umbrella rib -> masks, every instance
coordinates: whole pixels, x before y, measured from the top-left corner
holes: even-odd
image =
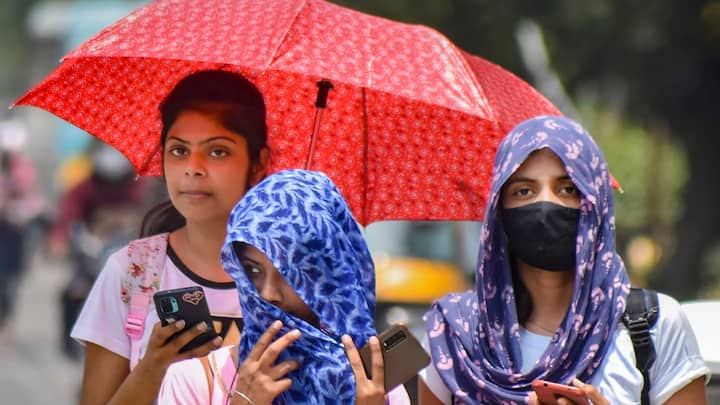
[[[299,7],[297,12],[293,18],[291,23],[287,25],[287,29],[280,40],[278,45],[273,52],[267,65],[266,64],[266,68],[271,67],[278,57],[278,53],[282,46],[285,41],[289,35],[289,33],[297,20],[298,20],[300,14],[305,8],[308,4],[310,0],[305,0]]]

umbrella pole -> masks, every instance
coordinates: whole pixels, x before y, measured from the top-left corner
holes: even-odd
[[[318,88],[318,92],[315,105],[316,105],[316,109],[309,149],[305,166],[305,169],[309,170],[312,163],[312,158],[314,151],[316,139],[319,132],[320,125],[322,114],[327,106],[327,101],[329,90],[333,89],[333,86],[331,82],[327,80],[322,80],[317,83]]]

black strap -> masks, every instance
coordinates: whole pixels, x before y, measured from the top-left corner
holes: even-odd
[[[644,381],[642,393],[642,405],[649,405],[649,396],[650,382],[649,371],[656,358],[656,354],[653,342],[650,335],[650,330],[654,325],[657,320],[659,309],[657,291],[638,288],[631,288],[627,301],[626,311],[623,317],[623,321],[629,332],[633,345],[636,356],[636,367],[641,371]]]

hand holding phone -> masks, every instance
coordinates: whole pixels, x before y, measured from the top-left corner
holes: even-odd
[[[416,375],[422,369],[430,363],[430,357],[420,343],[405,325],[395,324],[378,336],[384,364],[384,381],[385,391],[388,392],[397,386],[406,382]],[[372,364],[370,347],[367,343],[360,351],[360,355],[367,377],[372,378]]]
[[[590,403],[586,393],[582,390],[576,387],[568,385],[549,382],[550,381],[538,380],[532,381],[532,386],[541,404],[549,404],[554,405],[560,397],[564,397],[572,401],[578,405],[589,405]]]
[[[182,319],[185,321],[185,327],[170,338],[171,339],[202,322],[206,323],[208,327],[204,332],[196,337],[180,349],[180,354],[208,342],[218,336],[213,326],[212,318],[207,303],[204,291],[200,286],[189,287],[169,290],[159,291],[154,294],[153,298],[158,316],[160,318],[162,326],[166,326],[173,320],[178,321]]]

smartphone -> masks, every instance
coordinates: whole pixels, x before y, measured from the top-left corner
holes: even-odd
[[[573,386],[562,384],[554,383],[542,380],[536,380],[532,382],[532,386],[538,397],[539,401],[543,404],[556,404],[559,397],[564,397],[579,405],[589,405],[590,402],[585,392],[578,388]]]
[[[413,377],[430,363],[430,357],[420,343],[404,324],[394,324],[378,336],[384,363],[384,385],[387,393],[397,386],[406,382]],[[372,354],[368,343],[360,350],[360,354],[366,374],[371,379]]]
[[[171,339],[183,332],[194,327],[200,322],[204,322],[209,326],[206,330],[181,348],[180,352],[185,352],[201,345],[213,339],[218,335],[214,328],[212,318],[207,303],[206,297],[203,289],[199,286],[194,286],[169,290],[159,291],[154,294],[153,298],[156,310],[163,326],[168,325],[172,319],[177,321],[181,319],[185,321],[185,328],[173,335]]]

